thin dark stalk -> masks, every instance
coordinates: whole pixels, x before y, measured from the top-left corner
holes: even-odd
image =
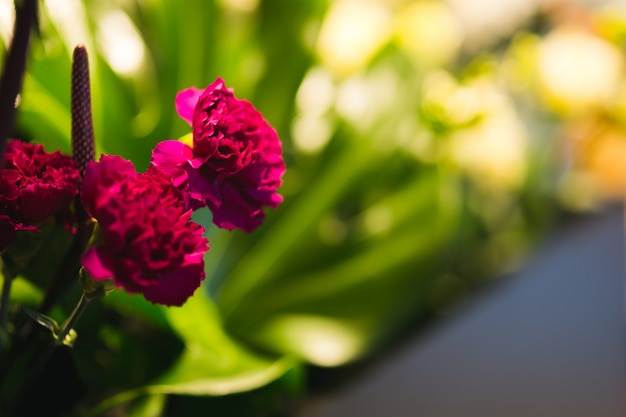
[[[4,150],[7,142],[13,130],[15,115],[15,105],[18,94],[21,90],[26,67],[31,31],[37,26],[38,4],[38,0],[24,0],[22,1],[16,1],[16,17],[13,35],[5,60],[3,73],[0,77],[0,156],[4,154]],[[2,162],[2,158],[0,158],[0,165]]]
[[[21,90],[25,73],[31,34],[32,30],[37,26],[38,18],[38,0],[33,0],[15,1],[16,15],[12,38],[7,53],[2,74],[0,76],[0,168],[2,168],[4,151],[9,138],[13,131],[15,116],[15,106],[18,95]],[[8,301],[12,282],[12,278],[5,274],[0,305],[0,352],[4,350],[7,344],[8,308]]]
[[[8,308],[10,291],[13,278],[9,273],[5,273],[3,277],[3,281],[1,298],[0,305],[0,318],[1,322],[0,327],[0,357],[2,354],[8,345],[8,316],[9,310]]]

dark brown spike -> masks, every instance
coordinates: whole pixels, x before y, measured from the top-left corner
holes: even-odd
[[[74,49],[73,56],[71,90],[72,138],[72,151],[75,162],[81,173],[84,174],[87,163],[95,159],[95,147],[92,114],[89,70],[88,57],[87,52],[84,46],[80,45]]]
[[[16,18],[12,40],[7,53],[4,64],[4,69],[0,78],[0,166],[2,163],[2,156],[6,144],[9,138],[13,133],[14,120],[15,116],[15,105],[17,97],[22,87],[23,78],[25,73],[31,34],[32,29],[37,26],[38,12],[38,0],[24,0],[20,2],[15,2],[16,12]]]

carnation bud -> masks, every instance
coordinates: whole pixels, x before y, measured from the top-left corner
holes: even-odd
[[[103,297],[108,295],[115,290],[116,286],[113,280],[114,279],[96,280],[82,267],[79,272],[79,280],[83,290],[85,296],[91,299],[96,298]]]

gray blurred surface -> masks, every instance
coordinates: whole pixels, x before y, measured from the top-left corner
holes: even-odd
[[[391,357],[371,367],[360,378],[333,394],[315,399],[300,413],[298,417],[400,417],[409,416],[432,417],[621,417],[625,415],[624,389],[626,334],[624,315],[624,235],[623,208],[617,207],[568,227],[539,248],[523,270],[497,287],[474,299],[450,320],[440,324],[427,334],[415,338]]]

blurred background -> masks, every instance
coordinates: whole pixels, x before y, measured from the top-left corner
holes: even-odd
[[[163,309],[132,296],[117,292],[89,311],[77,328],[79,336],[72,361],[79,387],[76,402],[81,410],[109,410],[110,415],[196,415],[194,410],[212,408],[217,415],[286,415],[307,392],[310,368],[351,365],[385,349],[401,334],[448,313],[453,305],[521,267],[531,249],[572,213],[591,212],[622,197],[626,184],[626,79],[624,75],[626,8],[625,1],[523,0],[185,0],[41,0],[40,31],[34,42],[18,113],[18,131],[21,138],[43,143],[48,150],[70,151],[70,60],[74,45],[85,44],[90,56],[95,131],[98,153],[118,154],[145,170],[155,143],[187,134],[190,128],[177,117],[174,106],[175,93],[190,86],[203,88],[220,76],[239,98],[250,100],[279,132],[287,164],[281,208],[269,212],[265,224],[251,235],[212,228],[209,213],[197,213],[211,240],[204,290],[181,309]],[[0,0],[0,40],[6,50],[14,15],[12,0]],[[27,305],[41,296],[36,280],[23,277],[14,297]]]

